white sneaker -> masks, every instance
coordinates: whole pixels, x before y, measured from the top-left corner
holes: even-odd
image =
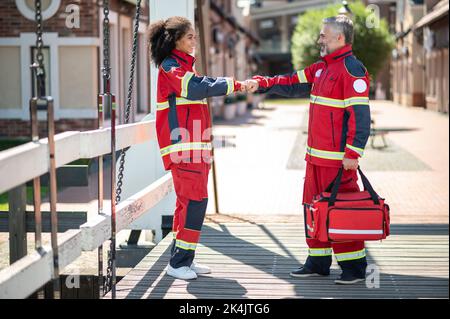
[[[197,275],[196,274],[190,267],[186,266],[181,267],[177,268],[173,268],[169,264],[166,271],[167,275],[180,279],[186,280],[197,279]]]
[[[199,264],[195,262],[192,262],[190,269],[194,271],[197,274],[207,274],[211,273],[211,268],[207,266]]]

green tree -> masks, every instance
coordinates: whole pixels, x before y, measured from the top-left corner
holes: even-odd
[[[389,32],[388,25],[384,19],[380,19],[378,27],[368,27],[367,22],[372,22],[373,13],[365,7],[361,1],[356,1],[348,4],[353,14],[352,18],[354,25],[354,34],[353,51],[355,55],[365,66],[372,77],[376,76],[378,72],[386,62],[394,45],[394,41],[393,37]],[[300,16],[292,38],[292,45],[291,49],[292,57],[292,63],[296,69],[301,69],[317,61],[320,57],[319,48],[317,44],[318,37],[322,26],[322,19],[337,15],[338,9],[342,6],[339,4],[334,4],[321,9],[310,10]]]

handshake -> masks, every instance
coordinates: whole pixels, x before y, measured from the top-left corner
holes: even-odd
[[[239,81],[237,82],[241,84],[240,91],[241,92],[253,93],[257,91],[259,87],[259,83],[255,80],[251,79],[249,79],[245,81]]]

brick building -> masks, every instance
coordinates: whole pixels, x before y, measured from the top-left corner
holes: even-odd
[[[102,34],[101,29],[103,13],[100,1],[82,0],[76,2],[69,0],[42,0],[44,24],[44,63],[47,75],[46,83],[47,95],[51,95],[55,102],[55,116],[57,132],[72,130],[84,130],[96,128],[97,119],[97,96],[101,87],[100,73],[102,54]],[[30,69],[36,40],[34,14],[34,0],[5,0],[0,2],[0,69],[2,74],[9,74],[0,78],[0,136],[6,137],[29,136],[29,110],[28,101],[33,96],[34,87]],[[125,104],[129,70],[133,21],[135,9],[134,1],[110,0],[111,59],[112,73],[112,91],[116,96],[120,115]],[[145,43],[145,33],[148,22],[148,8],[144,0],[139,31],[140,51],[138,55],[137,80],[139,87],[135,96],[137,110],[132,114],[147,113],[149,105],[148,64]],[[123,123],[123,116],[119,115],[119,121]],[[39,125],[44,128],[44,124]]]

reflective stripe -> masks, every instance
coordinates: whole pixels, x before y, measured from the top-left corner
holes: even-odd
[[[344,108],[346,107],[344,101],[345,100],[334,99],[320,96],[310,95],[311,103],[319,104],[332,107],[340,108]]]
[[[234,80],[231,78],[225,78],[227,83],[227,91],[226,95],[228,95],[234,92]]]
[[[347,144],[346,143],[346,147],[347,147],[352,150],[359,154],[362,157],[364,153],[364,149],[358,148],[354,146]]]
[[[334,99],[326,97],[320,96],[310,95],[310,99],[312,103],[314,103],[332,107],[341,108],[345,108],[354,105],[369,105],[369,98],[363,97],[355,97],[344,99],[345,100],[339,99]]]
[[[300,83],[308,83],[308,81],[306,77],[305,72],[304,70],[300,70],[302,71],[298,71],[297,73],[299,80]]]
[[[330,227],[329,232],[329,233],[338,234],[368,234],[366,235],[375,234],[383,234],[383,230],[361,230],[343,229],[331,229]]]
[[[176,104],[179,105],[183,105],[198,104],[207,105],[207,104],[206,100],[189,100],[181,97],[177,97],[176,100]],[[169,103],[168,101],[164,101],[166,102],[157,103],[157,110],[159,111],[164,110],[169,108]]]
[[[188,88],[189,82],[194,75],[194,73],[190,72],[185,72],[187,73],[183,76],[181,86],[181,96],[183,97],[187,97],[188,95]]]
[[[351,97],[353,98],[348,98],[344,100],[345,106],[346,107],[354,105],[369,105],[369,98],[363,97]]]
[[[312,156],[325,159],[336,160],[343,160],[345,153],[343,152],[336,152],[320,150],[312,148],[308,146],[307,149],[307,154],[311,155]]]
[[[314,228],[313,228],[308,225],[307,224],[307,229],[311,232],[315,231],[314,230]]]
[[[177,239],[176,242],[176,247],[183,248],[181,249],[188,250],[195,250],[197,245],[196,243],[191,243],[187,242]]]
[[[310,248],[308,251],[309,256],[315,257],[318,256],[331,256],[332,254],[332,249],[330,248]]]
[[[180,143],[172,145],[171,145],[160,150],[162,156],[164,156],[174,152],[178,152],[192,150],[211,150],[212,148],[212,144],[208,142],[194,142],[190,143]]]
[[[346,261],[359,259],[367,256],[366,255],[365,249],[361,249],[363,250],[358,251],[343,253],[339,254],[335,254],[337,262],[338,261]]]

